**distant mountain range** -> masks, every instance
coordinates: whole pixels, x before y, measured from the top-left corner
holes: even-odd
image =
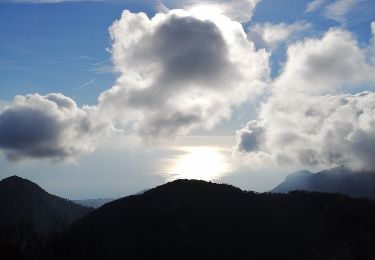
[[[89,207],[96,209],[102,206],[107,203],[111,202],[112,201],[116,199],[110,198],[99,198],[97,199],[93,199],[77,200],[73,200],[73,202],[77,204],[82,206]]]
[[[20,251],[31,251],[35,249],[29,248],[24,248],[29,240],[40,241],[49,236],[60,231],[74,221],[93,210],[93,208],[83,207],[65,199],[50,194],[34,183],[22,178],[15,176],[0,180],[0,258],[5,259],[11,258],[10,252],[6,258],[2,258],[1,256],[12,249],[19,247]]]
[[[358,197],[375,199],[375,173],[371,172],[354,172],[344,167],[337,167],[332,169],[326,170],[316,173],[312,173],[309,171],[299,171],[289,175],[285,180],[271,191],[275,193],[286,193],[295,190],[300,190],[321,192],[340,193],[346,194],[352,197]]]
[[[281,194],[246,192],[232,186],[191,180],[178,180],[147,191],[141,195],[131,196],[108,203],[77,221],[51,241],[44,252],[43,259],[375,259],[375,201],[363,199],[355,199],[339,194],[296,192]]]

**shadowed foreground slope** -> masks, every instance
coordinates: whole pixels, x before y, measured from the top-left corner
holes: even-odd
[[[50,194],[34,183],[25,179],[15,176],[4,179],[0,181],[0,259],[18,259],[25,255],[28,260],[36,255],[46,239],[53,234],[60,231],[74,221],[91,211],[91,208],[83,207],[67,200]]]
[[[179,180],[155,188],[140,195],[127,197],[107,204],[74,223],[50,244],[45,254],[45,259],[177,259],[186,258],[213,259],[217,258],[236,259],[375,259],[375,202],[363,199],[354,199],[338,194],[295,192],[288,194],[259,194],[241,191],[235,187],[198,181]]]

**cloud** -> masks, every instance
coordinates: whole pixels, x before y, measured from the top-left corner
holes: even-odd
[[[309,38],[291,45],[288,49],[287,54],[287,62],[280,77],[277,79],[278,91],[287,93],[291,91],[313,94],[323,94],[334,93],[339,90],[346,90],[353,85],[368,84],[375,84],[374,66],[368,62],[365,49],[360,49],[359,44],[350,32],[336,28],[332,28],[320,39]]]
[[[242,25],[238,22],[231,20],[216,9],[205,11],[193,8],[189,11],[173,10],[158,14],[151,19],[144,13],[135,14],[125,10],[121,18],[110,27],[114,68],[119,73],[119,77],[113,87],[100,94],[97,106],[79,108],[73,100],[60,94],[16,96],[12,103],[0,106],[0,146],[10,160],[34,159],[73,160],[79,156],[94,150],[98,138],[109,130],[117,130],[128,135],[138,136],[146,141],[160,138],[168,139],[185,134],[193,129],[210,128],[231,117],[232,110],[250,99],[254,99],[263,93],[269,79],[269,53],[264,50],[257,50],[253,42],[249,41]]]
[[[9,102],[1,100],[0,101],[0,114],[7,106],[8,104],[9,106]]]
[[[245,127],[237,131],[236,132],[237,141],[238,149],[241,152],[247,152],[258,151],[262,150],[262,146],[264,142],[264,138],[266,130],[265,127],[261,126],[258,122],[254,120],[255,121],[250,121]]]
[[[73,160],[78,156],[94,150],[95,144],[94,140],[102,128],[98,125],[95,125],[89,118],[90,108],[79,109],[73,100],[61,94],[50,94],[43,96],[35,94],[24,96],[16,96],[13,101],[0,112],[0,148],[4,150],[8,158],[15,161],[27,158],[36,159],[46,158],[54,160]]]
[[[282,23],[276,24],[267,23],[261,24],[256,24],[249,29],[248,34],[250,39],[254,40],[257,44],[261,46],[265,46],[275,48],[280,44],[287,41],[295,35],[310,28],[311,28],[311,24],[304,22],[295,22],[297,23],[289,24]]]
[[[305,13],[318,11],[318,10],[322,10],[322,14],[327,18],[335,21],[341,23],[341,25],[345,25],[348,23],[356,24],[364,21],[368,21],[374,18],[375,2],[371,0],[360,0],[362,1],[354,0],[315,0],[310,2],[309,2],[306,8]]]
[[[253,43],[249,42],[241,24],[230,20],[226,17],[219,14],[177,10],[163,14],[159,14],[150,20],[144,13],[135,14],[125,11],[120,20],[116,21],[110,29],[113,44],[112,51],[115,68],[121,75],[114,86],[100,95],[98,109],[106,118],[111,117],[117,127],[140,136],[146,139],[167,138],[187,133],[193,129],[202,128],[211,128],[223,120],[230,118],[232,109],[251,98],[255,98],[264,90],[269,74],[269,53],[263,50],[257,51]]]
[[[355,169],[375,170],[375,113],[375,92],[356,92],[364,87],[369,90],[375,88],[375,67],[370,58],[365,57],[367,47],[361,48],[359,44],[349,32],[338,28],[329,30],[321,39],[307,39],[289,46],[287,61],[281,74],[274,82],[272,95],[261,107],[257,121],[252,121],[245,127],[237,132],[237,150],[251,165],[273,164],[286,166],[291,165],[309,167],[329,167],[339,165],[345,165]],[[346,94],[351,92],[355,94]]]
[[[307,5],[305,12],[312,12],[316,11],[322,7],[327,1],[328,0],[314,0],[310,2]]]
[[[241,22],[246,22],[251,20],[254,10],[256,6],[262,0],[200,0],[202,1],[194,0],[183,0],[179,1],[171,0],[161,0],[161,6],[165,11],[165,8],[174,9],[179,8],[187,10],[191,10],[192,8],[196,8],[200,6],[204,6],[208,9],[212,9],[215,8],[221,11],[223,15],[227,16],[233,20]]]
[[[345,23],[346,21],[346,15],[349,13],[350,9],[354,8],[360,2],[357,0],[336,0],[336,1],[328,5],[325,10],[325,16],[330,19],[334,20],[341,23]]]
[[[375,170],[375,164],[373,159],[375,155],[375,93],[366,92],[358,94],[315,96],[297,94],[273,97],[263,107],[258,122],[251,122],[258,129],[262,129],[261,134],[248,134],[248,126],[237,132],[238,148],[242,152],[267,154],[275,162],[280,165],[302,165],[310,167],[314,166],[327,167],[344,164],[355,169]]]

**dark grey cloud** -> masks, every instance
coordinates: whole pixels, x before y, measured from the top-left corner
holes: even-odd
[[[257,121],[250,121],[245,127],[241,129],[236,132],[237,140],[237,149],[241,152],[258,152],[261,148],[264,142],[265,134],[266,129],[263,126],[259,125]]]
[[[88,117],[88,111],[78,108],[73,100],[60,94],[49,94],[45,96],[34,94],[35,95],[17,96],[12,103],[6,106],[4,110],[0,112],[0,146],[5,152],[9,159],[14,160],[21,160],[27,158],[46,158],[54,160],[60,160],[73,159],[82,154],[93,150],[94,146],[94,136],[98,134],[99,128],[92,123]]]

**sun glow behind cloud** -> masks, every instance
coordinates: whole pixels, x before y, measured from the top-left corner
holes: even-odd
[[[196,179],[208,181],[216,180],[226,175],[230,170],[229,156],[226,154],[226,150],[218,147],[204,146],[188,146],[179,148],[180,153],[176,156],[169,159],[165,164],[164,171],[168,180],[181,179]]]

